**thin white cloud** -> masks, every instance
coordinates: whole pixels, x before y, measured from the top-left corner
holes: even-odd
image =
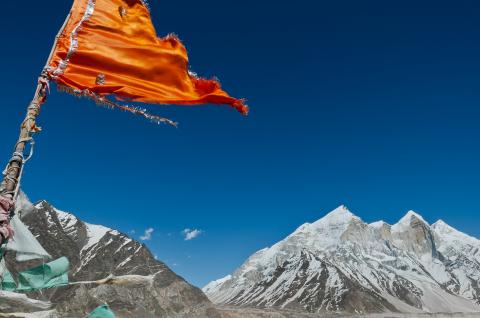
[[[188,228],[182,231],[182,233],[183,236],[185,241],[189,241],[194,239],[200,236],[203,232],[202,230],[194,229],[190,229]]]
[[[153,228],[149,228],[145,230],[144,235],[140,236],[140,240],[145,241],[151,240],[153,232],[154,232],[154,229]]]

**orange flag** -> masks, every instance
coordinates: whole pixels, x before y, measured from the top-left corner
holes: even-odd
[[[109,101],[105,96],[112,95],[120,100],[158,104],[171,104],[192,105],[209,103],[230,105],[243,114],[248,114],[248,108],[242,100],[232,98],[222,90],[218,81],[202,79],[189,72],[187,51],[178,38],[173,35],[158,39],[152,22],[149,9],[144,0],[74,0],[73,6],[56,42],[46,68],[49,77],[58,84],[59,88],[78,95],[91,97],[98,102],[130,111],[152,119],[157,118],[148,114],[142,109],[125,106],[120,106]]]

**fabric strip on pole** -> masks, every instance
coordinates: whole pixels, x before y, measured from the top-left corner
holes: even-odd
[[[8,240],[9,238],[13,236],[13,230],[9,221],[10,213],[11,210],[13,206],[13,200],[9,197],[11,196],[0,195],[0,234],[3,238],[3,240],[0,236],[0,243],[4,240]],[[0,257],[2,256],[1,254]]]

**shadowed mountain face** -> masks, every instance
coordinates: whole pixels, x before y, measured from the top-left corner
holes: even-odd
[[[44,200],[32,207],[24,196],[21,203],[23,207],[22,219],[45,249],[54,258],[65,256],[71,261],[70,281],[94,281],[104,279],[111,275],[122,278],[119,284],[82,284],[48,290],[40,294],[29,294],[30,298],[52,303],[52,307],[59,317],[83,317],[98,306],[107,303],[118,317],[194,317],[216,318],[220,316],[200,289],[190,285],[183,279],[170,270],[165,264],[157,260],[145,246],[119,232],[102,226],[85,223],[71,214],[57,210]],[[39,264],[34,262],[18,263],[14,261],[14,255],[10,254],[8,258],[9,268],[18,271]]]
[[[292,234],[272,247],[261,250],[254,254],[233,274],[204,286],[203,290],[214,303],[237,306],[251,306],[259,308],[277,308],[310,312],[378,313],[391,312],[421,313],[426,312],[480,312],[480,241],[455,230],[440,220],[431,226],[412,210],[393,226],[381,221],[370,224],[366,224],[342,205],[315,223],[302,225]]]

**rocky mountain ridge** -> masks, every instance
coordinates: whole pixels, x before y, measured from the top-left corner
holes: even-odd
[[[36,314],[40,317],[84,317],[99,305],[108,304],[119,318],[128,317],[179,317],[219,318],[219,314],[201,290],[191,285],[173,272],[163,263],[155,259],[146,246],[115,230],[103,226],[86,223],[71,214],[58,210],[46,201],[32,205],[24,195],[17,204],[21,206],[21,218],[48,253],[55,259],[66,255],[71,264],[69,277],[71,282],[91,282],[104,279],[104,284],[86,283],[28,294],[28,299],[3,293],[0,302],[0,313],[7,313],[17,308],[17,312],[27,312],[43,309]],[[31,261],[23,263],[16,262],[14,254],[8,254],[8,268],[14,271],[20,271],[38,264]],[[7,297],[13,305],[8,307]]]
[[[410,211],[396,224],[390,225],[382,221],[368,224],[353,214],[344,206],[340,206],[316,222],[304,224],[288,237],[269,248],[263,249],[255,253],[233,274],[204,286],[203,290],[212,301],[218,304],[264,308],[276,308],[315,312],[371,313],[392,312],[419,313],[449,312],[480,313],[480,241],[456,230],[441,220],[430,226],[418,213]]]

